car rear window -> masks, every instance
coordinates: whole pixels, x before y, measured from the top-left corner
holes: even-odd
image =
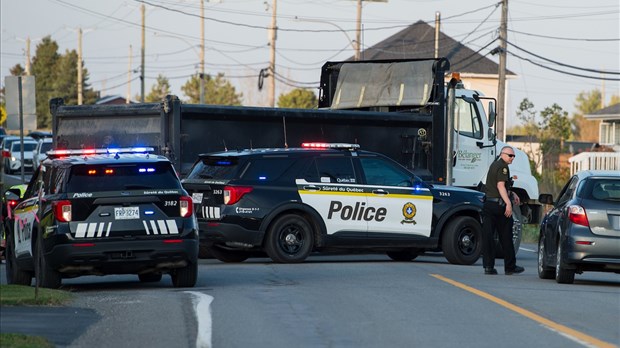
[[[182,188],[180,183],[170,163],[166,162],[160,162],[158,163],[111,164],[95,165],[77,165],[72,167],[67,184],[66,192],[90,192],[113,191],[150,189],[178,189]]]
[[[203,157],[194,164],[186,178],[189,179],[216,179],[229,180],[234,179],[239,168],[239,158],[235,157],[227,157],[216,156],[212,157]]]
[[[620,201],[620,179],[604,179],[592,179],[588,180],[588,184],[584,188],[584,198],[591,199],[599,200]]]
[[[241,173],[240,178],[248,180],[267,182],[275,181],[283,175],[286,170],[292,166],[295,160],[290,158],[258,158],[252,160],[247,168]]]

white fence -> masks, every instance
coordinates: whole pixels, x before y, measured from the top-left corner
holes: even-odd
[[[586,170],[616,170],[620,171],[620,152],[582,152],[568,159],[571,167],[571,175],[579,171]]]

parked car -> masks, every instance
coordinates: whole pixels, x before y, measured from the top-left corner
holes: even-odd
[[[37,146],[34,151],[33,156],[33,164],[36,169],[43,160],[47,158],[47,152],[53,149],[53,138],[44,138],[39,140]]]
[[[19,136],[10,136],[6,135],[2,140],[2,146],[1,144],[2,149],[3,165],[4,171],[5,173],[9,173],[9,164],[11,147],[14,141],[15,142],[19,142],[20,138]],[[34,140],[33,138],[29,137],[25,136],[27,137],[24,137],[24,141],[29,140]]]
[[[14,141],[11,145],[9,152],[8,165],[4,170],[9,174],[11,174],[21,170],[22,166],[21,157],[21,147],[22,143],[19,141]],[[33,140],[24,140],[23,145],[23,159],[24,163],[23,165],[25,171],[33,171],[33,152],[37,146],[37,142]]]
[[[553,208],[544,216],[540,228],[538,252],[538,274],[541,279],[555,279],[559,283],[573,283],[576,272],[580,274],[585,271],[595,271],[620,273],[620,171],[582,171],[574,175],[563,188],[556,202],[550,194],[540,194],[539,201],[546,204],[553,204]]]

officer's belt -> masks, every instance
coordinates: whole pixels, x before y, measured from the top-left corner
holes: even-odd
[[[486,198],[486,201],[493,202],[499,202],[501,198]]]

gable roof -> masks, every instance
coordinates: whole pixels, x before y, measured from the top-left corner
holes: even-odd
[[[435,29],[424,21],[420,20],[410,26],[374,45],[362,51],[360,56],[365,60],[426,58],[434,57],[435,47]],[[463,74],[498,75],[499,65],[485,55],[495,47],[492,43],[487,47],[480,49],[480,53],[475,51],[439,31],[439,57],[446,57],[450,61],[451,71],[457,71]],[[507,70],[506,75],[516,76],[515,74]]]
[[[607,107],[583,116],[587,119],[594,120],[620,120],[620,103],[616,103],[618,104],[611,105]]]

